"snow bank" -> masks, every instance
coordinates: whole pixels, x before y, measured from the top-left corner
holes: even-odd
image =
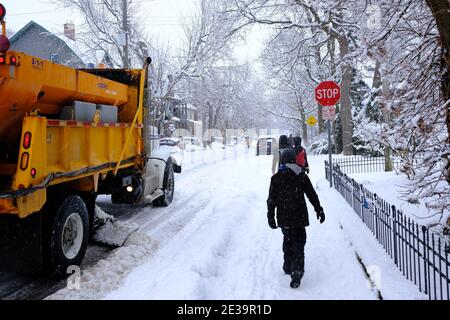
[[[99,230],[95,237],[99,242],[114,244],[123,244],[123,247],[116,249],[105,259],[100,260],[93,266],[81,271],[81,275],[75,282],[79,282],[79,287],[70,285],[45,299],[51,300],[70,300],[101,299],[109,292],[119,287],[123,280],[130,271],[141,263],[158,248],[158,243],[145,234],[137,232],[129,234],[129,232],[137,229],[138,225],[127,224],[114,219],[97,207],[96,212],[97,218],[106,221],[114,221],[111,224],[107,223],[105,228]],[[75,281],[73,278],[69,278],[67,283]]]
[[[410,203],[406,201],[408,194],[405,194],[404,186],[408,184],[409,182],[408,178],[404,175],[393,172],[379,172],[375,173],[371,173],[349,174],[350,177],[354,179],[359,183],[364,185],[364,187],[373,192],[392,205],[394,205],[406,215],[412,218],[419,223],[424,225],[428,224],[435,223],[437,218],[433,214],[425,205],[424,203],[418,204]]]

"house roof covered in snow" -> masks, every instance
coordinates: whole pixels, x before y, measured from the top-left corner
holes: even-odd
[[[10,40],[12,50],[23,52],[35,56],[39,58],[74,67],[84,67],[84,63],[77,52],[78,51],[74,41],[66,37],[60,37],[44,28],[44,27],[33,21],[31,21],[12,36]]]

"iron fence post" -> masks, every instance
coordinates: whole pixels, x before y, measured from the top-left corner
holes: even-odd
[[[397,266],[398,266],[398,261],[397,244],[397,225],[396,227],[397,222],[396,217],[397,217],[395,205],[392,205],[393,227],[393,237],[394,261]]]
[[[379,208],[378,207],[377,195],[375,192],[374,196],[376,205],[375,204],[374,216],[373,216],[375,220],[375,234],[376,238],[380,243],[378,228],[378,212]]]
[[[424,264],[423,262],[424,270],[424,282],[425,294],[429,295],[428,288],[428,281],[427,262],[427,257],[426,238],[426,227],[424,226],[422,226],[423,244],[423,258]]]

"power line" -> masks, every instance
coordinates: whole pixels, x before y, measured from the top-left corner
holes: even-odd
[[[63,10],[59,9],[60,10],[56,10],[38,11],[30,12],[12,13],[8,14],[8,16],[19,16],[35,14],[44,14],[48,13],[63,12],[67,10]]]

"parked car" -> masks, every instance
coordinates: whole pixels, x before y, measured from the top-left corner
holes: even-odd
[[[218,137],[213,136],[212,138],[211,136],[211,143],[210,145],[211,149],[225,149],[226,147],[224,143],[224,138]]]
[[[228,139],[227,140],[227,145],[229,146],[233,146],[238,145],[239,139],[237,136],[232,136]]]
[[[182,143],[180,139],[175,138],[171,138],[165,137],[167,138],[161,138],[159,142],[159,145],[158,152],[168,154],[170,154],[171,160],[172,158],[173,168],[175,173],[181,173],[182,169],[183,153],[183,151],[181,147]]]
[[[278,142],[277,138],[270,136],[260,136],[257,141],[256,150],[256,156],[263,155],[272,155],[277,148]]]
[[[182,149],[183,149],[188,152],[193,152],[198,151],[205,150],[202,143],[199,139],[194,137],[185,136],[180,138],[181,144]]]

